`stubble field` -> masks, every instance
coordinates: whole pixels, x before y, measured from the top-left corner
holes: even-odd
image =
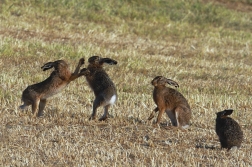
[[[238,1],[166,1],[159,0],[149,1],[140,0],[132,1],[81,1],[47,0],[37,1],[29,0],[24,2],[7,0],[0,0],[0,110],[0,166],[252,166],[252,106],[251,102],[252,88],[251,66],[252,62],[251,50],[252,2],[248,0]],[[118,99],[116,103],[110,110],[111,118],[103,122],[87,120],[91,113],[94,96],[84,77],[79,78],[71,83],[59,94],[49,99],[45,109],[45,116],[41,118],[32,118],[31,108],[25,111],[20,110],[22,91],[29,85],[42,81],[50,75],[50,70],[43,72],[40,68],[44,63],[61,59],[67,60],[73,71],[80,58],[84,57],[86,61],[84,67],[88,66],[87,59],[93,55],[99,55],[117,60],[118,64],[114,66],[104,65],[106,70],[117,87]],[[153,86],[149,83],[156,75],[162,75],[178,82],[180,86],[179,91],[187,98],[192,110],[192,117],[190,129],[184,131],[171,127],[171,123],[167,116],[163,114],[162,123],[157,127],[153,125],[155,120],[148,122],[147,118],[155,107],[152,97]],[[240,149],[231,151],[221,150],[218,138],[215,132],[215,113],[228,108],[236,110],[231,116],[241,125],[244,135],[244,140]],[[98,109],[98,118],[103,114],[103,108]]]

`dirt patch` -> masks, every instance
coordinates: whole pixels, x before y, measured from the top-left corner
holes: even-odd
[[[229,9],[230,9],[242,12],[251,12],[252,10],[252,2],[248,2],[244,0],[239,1],[233,0],[203,0],[203,2],[208,3],[212,3],[217,5],[221,5]]]

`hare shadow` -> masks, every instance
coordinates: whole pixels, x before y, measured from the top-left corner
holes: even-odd
[[[219,148],[213,145],[210,145],[203,143],[197,143],[195,146],[195,148],[204,149],[216,150]]]

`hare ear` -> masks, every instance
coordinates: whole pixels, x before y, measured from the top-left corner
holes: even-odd
[[[166,77],[166,82],[170,85],[175,86],[177,89],[179,87],[178,83],[170,79],[167,79]]]
[[[117,63],[118,62],[114,60],[109,58],[101,58],[100,60],[100,64],[106,63],[110,65],[116,65]]]
[[[162,79],[162,76],[156,76],[151,82],[152,85],[154,86],[161,85],[165,85],[165,84]]]
[[[229,110],[224,110],[223,115],[228,116],[226,115],[231,115],[233,111],[232,109],[227,109]]]
[[[41,67],[42,70],[45,71],[54,67],[55,63],[53,62],[49,62],[45,64]]]

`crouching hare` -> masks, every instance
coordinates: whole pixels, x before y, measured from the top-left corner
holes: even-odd
[[[226,148],[229,150],[233,147],[240,147],[243,139],[243,133],[238,123],[233,119],[227,116],[230,115],[231,115],[233,111],[234,110],[231,109],[227,110],[221,111],[215,114],[217,115],[216,119],[216,125],[215,129],[217,134],[218,135],[221,146],[221,148]]]
[[[150,115],[148,119],[149,121],[153,118],[155,113],[159,111],[156,124],[159,124],[163,113],[166,112],[171,121],[172,125],[175,126],[180,127],[184,129],[189,127],[189,122],[191,118],[191,110],[189,105],[187,101],[183,95],[181,93],[174,89],[164,86],[167,84],[172,85],[176,87],[180,87],[179,86],[174,80],[168,79],[162,76],[157,76],[151,82],[154,87],[153,96],[154,102],[155,102],[157,106]]]
[[[108,75],[103,68],[104,63],[111,65],[116,65],[117,61],[114,60],[109,58],[104,58],[97,56],[93,56],[88,59],[89,64],[87,68],[90,73],[88,73],[90,74],[85,76],[87,81],[89,84],[94,93],[95,97],[95,99],[93,103],[93,109],[92,114],[89,120],[92,120],[96,118],[97,108],[101,106],[104,107],[104,113],[102,117],[98,120],[101,121],[106,120],[108,117],[108,111],[109,107],[115,103],[117,98],[117,92],[116,88],[114,84]]]
[[[80,68],[84,63],[84,58],[80,59],[78,64],[73,74],[70,72],[68,64],[63,60],[58,60],[53,62],[49,62],[43,65],[41,68],[44,72],[45,71],[54,67],[54,70],[47,79],[39,83],[34,84],[29,86],[23,91],[22,96],[22,100],[24,104],[20,106],[20,109],[26,109],[28,105],[32,105],[32,112],[34,116],[39,116],[37,117],[43,116],[43,111],[45,107],[47,98],[48,98],[62,91],[70,82],[83,75],[84,75],[88,74],[88,70],[83,68],[81,73],[79,73]]]

